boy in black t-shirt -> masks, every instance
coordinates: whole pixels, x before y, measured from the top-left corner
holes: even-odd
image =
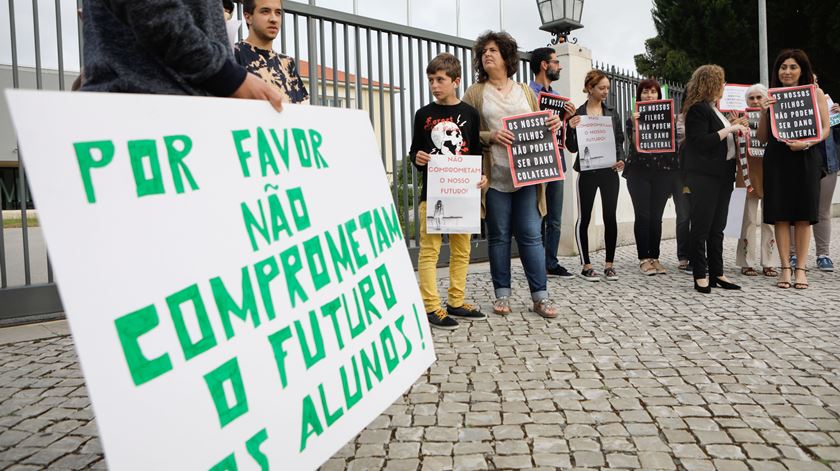
[[[455,56],[444,52],[433,59],[426,68],[430,89],[436,101],[416,111],[413,138],[409,156],[423,177],[420,207],[420,250],[418,261],[419,285],[429,323],[434,327],[451,330],[456,329],[459,323],[449,316],[471,319],[486,319],[477,307],[464,303],[466,280],[470,257],[470,234],[449,234],[450,248],[450,286],[448,292],[446,310],[442,309],[437,287],[436,268],[442,241],[442,234],[429,234],[426,229],[427,219],[427,176],[426,167],[432,155],[481,155],[481,145],[479,135],[479,113],[472,107],[461,101],[456,94],[461,78],[461,63]],[[482,175],[480,187],[485,188],[488,180]]]

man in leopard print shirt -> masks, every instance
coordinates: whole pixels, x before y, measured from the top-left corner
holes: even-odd
[[[294,58],[275,52],[272,48],[273,41],[279,33],[283,15],[282,0],[244,0],[244,16],[249,28],[249,36],[235,45],[234,55],[238,63],[276,89],[283,97],[283,101],[289,103],[309,103],[309,95],[298,73]]]

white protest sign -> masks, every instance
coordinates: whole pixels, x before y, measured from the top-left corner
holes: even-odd
[[[723,91],[723,95],[718,104],[718,109],[723,112],[732,111],[744,111],[748,106],[746,99],[746,92],[750,85],[734,84],[726,84]]]
[[[278,115],[265,101],[118,94],[6,91],[59,289],[92,401],[109,468],[118,470],[195,469],[315,469],[399,397],[434,360],[433,343],[369,119],[363,111],[288,105]]]
[[[734,188],[730,198],[727,217],[727,222],[724,231],[724,237],[739,239],[740,237],[742,227],[743,217],[747,194],[747,188]]]
[[[576,129],[579,149],[579,163],[580,171],[585,171],[605,168],[609,168],[617,162],[615,139],[612,120],[612,116],[595,116],[583,115]]]
[[[467,234],[480,233],[480,213],[481,191],[478,187],[481,177],[482,155],[432,155],[427,168],[427,195],[426,218],[426,232],[430,234]]]

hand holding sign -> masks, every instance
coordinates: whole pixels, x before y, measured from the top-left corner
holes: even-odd
[[[636,126],[635,130],[636,150],[640,153],[655,153],[672,152],[676,151],[673,100],[656,100],[636,103]]]
[[[564,174],[561,166],[556,137],[556,128],[560,122],[559,118],[548,111],[537,112],[503,118],[504,129],[515,136],[508,148],[511,174],[514,186],[519,187],[564,179]],[[551,124],[555,125],[555,130],[551,130]]]
[[[822,128],[819,108],[817,102],[817,92],[814,85],[805,85],[805,86],[774,88],[768,91],[770,97],[775,98],[776,102],[770,104],[772,131],[775,138],[781,141],[822,141]],[[794,150],[803,150],[796,145]]]

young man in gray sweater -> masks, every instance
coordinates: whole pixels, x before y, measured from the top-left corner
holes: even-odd
[[[235,63],[227,38],[222,6],[218,0],[85,0],[83,12],[84,57],[84,78],[83,91],[213,96],[268,100],[279,112],[282,108],[282,96],[263,81]]]

